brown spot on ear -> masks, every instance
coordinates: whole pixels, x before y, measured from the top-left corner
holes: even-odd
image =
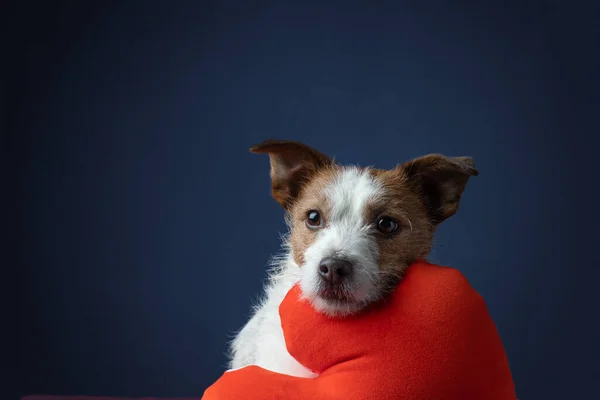
[[[296,199],[302,187],[319,169],[333,164],[333,159],[306,145],[295,141],[268,140],[250,148],[250,152],[258,154],[268,154],[269,156],[271,165],[270,172],[272,183],[272,194],[275,199],[284,209],[288,210]]]
[[[438,224],[456,213],[463,192],[470,177],[479,174],[471,157],[448,157],[437,154],[430,154],[405,163],[400,166],[410,183],[421,195],[427,207],[432,223]]]

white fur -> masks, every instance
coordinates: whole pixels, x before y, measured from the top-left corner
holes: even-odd
[[[266,288],[265,299],[262,304],[255,308],[255,313],[238,334],[231,344],[232,358],[230,364],[230,371],[250,365],[257,365],[267,370],[299,377],[312,378],[318,376],[303,366],[289,354],[286,347],[279,315],[279,306],[290,289],[300,279],[301,271],[290,255],[282,259],[278,270],[274,270]]]
[[[328,217],[326,227],[318,232],[318,237],[312,245],[305,251],[305,262],[302,267],[303,273],[300,283],[304,297],[309,299],[317,310],[332,315],[349,313],[355,311],[356,307],[372,299],[376,294],[375,284],[378,278],[378,250],[374,237],[371,233],[373,227],[370,220],[365,219],[365,210],[369,201],[376,199],[383,194],[384,189],[381,184],[372,178],[368,170],[349,167],[332,182],[333,183],[324,189],[331,208]],[[349,291],[353,296],[354,303],[335,303],[328,302],[318,297],[317,292],[320,279],[318,271],[319,264],[322,259],[330,256],[339,256],[351,260],[355,266],[353,280],[348,286]]]
[[[376,283],[379,278],[377,265],[378,253],[376,244],[371,232],[371,221],[365,219],[365,209],[369,200],[374,199],[383,194],[384,190],[383,186],[373,178],[367,170],[349,167],[339,174],[333,182],[324,189],[331,210],[326,220],[326,226],[318,232],[317,240],[304,253],[305,262],[301,267],[296,264],[290,250],[279,260],[266,288],[265,298],[250,320],[238,334],[231,344],[232,359],[230,365],[230,369],[237,369],[249,365],[256,365],[275,372],[311,379],[317,375],[304,367],[287,352],[279,316],[279,306],[287,293],[293,285],[299,282],[304,297],[308,299],[318,311],[332,315],[351,313],[357,305],[345,304],[333,304],[318,297],[318,267],[320,260],[328,256],[341,255],[353,261],[355,265],[354,278],[349,287],[357,304],[369,301],[376,295]]]

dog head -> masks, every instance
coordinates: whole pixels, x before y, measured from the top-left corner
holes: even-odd
[[[269,154],[273,197],[286,211],[290,229],[289,244],[291,255],[301,270],[300,286],[304,295],[318,311],[331,315],[343,315],[357,312],[369,304],[382,298],[394,288],[406,267],[416,260],[426,258],[431,249],[435,228],[443,221],[456,213],[460,199],[469,178],[478,174],[471,157],[449,157],[433,154],[418,158],[388,170],[339,165],[333,159],[310,147],[299,142],[270,140],[250,148],[251,153]]]

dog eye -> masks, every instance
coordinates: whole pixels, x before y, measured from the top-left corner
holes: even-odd
[[[386,216],[379,218],[377,222],[377,228],[380,232],[388,235],[393,233],[397,231],[399,227],[399,223],[390,217],[384,217]]]
[[[319,212],[315,210],[311,210],[307,212],[306,223],[309,228],[314,229],[319,228],[321,225],[321,217]]]

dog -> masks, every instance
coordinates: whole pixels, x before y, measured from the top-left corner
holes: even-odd
[[[369,305],[382,301],[396,286],[412,262],[426,259],[431,249],[436,226],[457,212],[461,197],[470,177],[479,174],[471,157],[449,157],[438,154],[431,154],[408,161],[390,170],[340,165],[332,158],[309,146],[295,141],[268,140],[251,148],[252,153],[269,155],[272,197],[284,208],[289,232],[284,238],[284,255],[275,258],[262,302],[255,308],[252,317],[231,342],[229,367],[232,371],[252,364],[279,373],[298,377],[311,378],[317,376],[298,362],[287,352],[280,321],[278,307],[293,285],[299,284],[303,297],[318,312],[337,318],[367,311]]]

